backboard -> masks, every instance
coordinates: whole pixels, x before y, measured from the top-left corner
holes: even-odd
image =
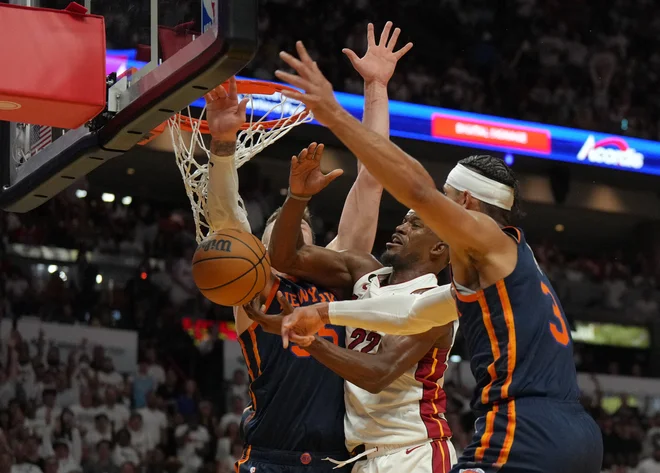
[[[93,14],[103,15],[105,20],[107,56],[106,66],[108,97],[106,110],[84,126],[70,131],[17,123],[0,122],[0,209],[16,212],[26,212],[42,204],[96,168],[133,148],[146,134],[176,113],[202,97],[207,91],[222,83],[245,67],[256,54],[258,41],[257,14],[257,0],[114,0],[110,1],[85,0],[85,6]],[[60,9],[66,7],[70,0],[15,0],[11,2],[28,6]],[[46,42],[50,39],[47,32],[38,32]]]

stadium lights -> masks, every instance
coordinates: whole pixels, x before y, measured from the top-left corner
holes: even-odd
[[[83,189],[77,189],[75,192],[75,196],[80,199],[82,199],[86,197],[87,195],[87,191]]]
[[[58,266],[56,265],[49,265],[47,269],[50,274],[54,274],[58,269]]]
[[[450,362],[456,363],[460,363],[462,360],[461,356],[456,354],[450,356]]]
[[[59,274],[59,278],[64,282],[68,281],[67,280],[67,277],[65,272],[64,271],[60,271]]]
[[[110,203],[114,202],[115,200],[115,195],[111,193],[103,193],[101,197],[103,202]]]
[[[103,278],[101,274],[97,274],[96,277],[96,282],[97,284],[101,284],[103,280]]]
[[[130,196],[126,196],[122,198],[121,203],[125,206],[129,206],[132,202],[132,197]]]
[[[555,229],[556,232],[562,232],[566,229],[565,228],[563,224],[556,224],[554,229]]]

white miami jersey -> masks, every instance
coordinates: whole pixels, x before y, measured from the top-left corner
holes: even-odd
[[[411,445],[423,440],[451,437],[451,432],[444,415],[446,408],[446,395],[443,389],[443,378],[447,365],[450,349],[440,349],[433,347],[418,363],[378,394],[372,394],[349,382],[345,382],[345,401],[346,407],[345,426],[346,444],[349,451],[362,444],[379,446],[396,445]],[[400,284],[380,286],[391,274],[393,268],[383,268],[361,277],[354,286],[353,299],[363,299],[400,294],[409,294],[422,289],[437,287],[436,275],[428,274]],[[377,353],[380,348],[382,338],[386,334],[346,327],[346,346],[350,349],[367,353]],[[454,335],[459,324],[455,320]]]

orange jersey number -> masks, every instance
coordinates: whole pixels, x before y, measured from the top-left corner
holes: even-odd
[[[557,342],[565,346],[569,345],[570,339],[565,320],[561,310],[558,305],[555,298],[550,289],[545,283],[541,282],[541,287],[542,291],[546,296],[550,296],[552,298],[553,312],[559,324],[553,322],[549,322],[550,331]]]
[[[324,327],[317,333],[322,337],[330,340],[333,344],[338,345],[338,335],[336,331],[330,328]],[[294,345],[291,348],[292,353],[298,357],[310,357],[310,354],[305,350],[298,346]]]

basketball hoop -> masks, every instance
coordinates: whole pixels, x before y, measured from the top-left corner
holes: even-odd
[[[260,152],[284,136],[295,127],[313,120],[313,114],[306,110],[304,104],[285,97],[281,92],[285,90],[296,90],[288,86],[257,80],[237,80],[237,91],[239,95],[239,101],[244,97],[248,98],[248,118],[238,135],[235,156],[236,167],[239,168]],[[203,108],[198,118],[193,117],[189,106],[184,113],[178,113],[155,129],[139,144],[144,145],[164,132],[166,127],[169,129],[177,165],[181,173],[193,212],[196,228],[196,238],[199,243],[208,235],[209,229],[206,207],[206,201],[208,177],[208,162],[201,163],[195,159],[196,150],[202,150],[210,159],[210,151],[204,141],[204,135],[210,135],[208,123],[205,119],[206,107]]]

